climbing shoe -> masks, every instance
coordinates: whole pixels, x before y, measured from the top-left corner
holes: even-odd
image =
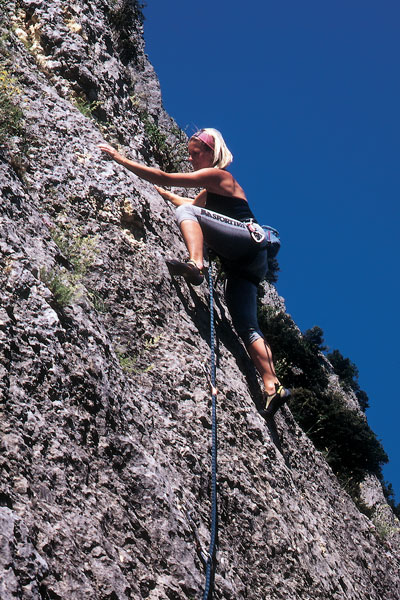
[[[196,286],[201,284],[204,280],[204,276],[203,271],[199,269],[194,261],[190,259],[183,261],[173,260],[166,261],[170,272],[172,275],[184,277],[187,282],[191,284]]]
[[[265,417],[272,417],[277,411],[280,408],[284,405],[291,394],[290,390],[285,388],[281,385],[276,383],[275,386],[275,392],[272,394],[266,394],[266,405],[264,410],[260,411],[260,414]]]

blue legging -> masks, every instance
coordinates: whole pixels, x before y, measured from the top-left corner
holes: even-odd
[[[257,316],[257,291],[259,282],[265,277],[268,269],[268,260],[267,239],[260,243],[254,241],[246,225],[241,222],[191,204],[184,204],[176,209],[176,216],[179,224],[185,220],[197,221],[202,229],[205,245],[217,254],[220,258],[227,275],[225,298],[235,328],[247,347],[258,339],[264,337],[259,327]],[[261,230],[263,229],[258,225],[254,225]]]

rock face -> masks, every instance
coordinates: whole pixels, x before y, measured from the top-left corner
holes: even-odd
[[[0,156],[0,389],[1,393],[0,592],[1,600],[104,600],[201,598],[204,574],[187,514],[192,513],[202,545],[208,546],[210,511],[210,396],[202,365],[209,362],[208,297],[206,286],[194,289],[170,278],[164,258],[185,255],[172,211],[150,186],[101,156],[95,145],[105,139],[142,162],[183,169],[184,138],[163,110],[157,79],[144,54],[140,10],[134,0],[1,0],[1,70],[24,114],[4,143]],[[269,427],[256,411],[261,386],[225,311],[221,286],[217,285],[219,464],[219,544],[215,599],[288,600],[399,600],[400,594],[398,538],[383,540],[373,523],[357,509],[324,460],[285,408]],[[263,301],[282,303],[272,287]]]

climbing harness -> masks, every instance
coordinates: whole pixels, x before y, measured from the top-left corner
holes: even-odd
[[[209,260],[208,278],[209,282],[210,326],[210,345],[211,353],[209,382],[212,396],[212,448],[211,491],[211,528],[209,549],[205,566],[206,570],[206,579],[203,597],[203,600],[211,600],[213,594],[218,530],[217,488],[217,429],[216,406],[217,397],[216,378],[215,343],[214,310],[213,281],[213,263],[210,255]]]
[[[244,222],[246,226],[249,231],[252,238],[256,243],[260,243],[264,241],[266,235],[262,227],[253,219],[251,219],[244,221]]]

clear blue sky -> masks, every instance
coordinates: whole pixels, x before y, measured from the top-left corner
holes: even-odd
[[[400,421],[399,369],[399,276],[400,54],[400,3],[396,0],[337,0],[333,2],[286,0],[279,2],[267,0],[229,1],[150,0],[144,10],[146,51],[160,79],[165,109],[189,135],[200,126],[220,128],[235,158],[231,170],[242,186],[258,219],[280,230],[283,245],[279,256],[281,271],[277,287],[290,313],[303,331],[317,324],[324,330],[326,344],[352,360],[359,367],[359,382],[370,398],[368,421],[382,443],[391,461],[384,469],[384,478],[393,484],[400,503],[400,453],[398,444]]]

